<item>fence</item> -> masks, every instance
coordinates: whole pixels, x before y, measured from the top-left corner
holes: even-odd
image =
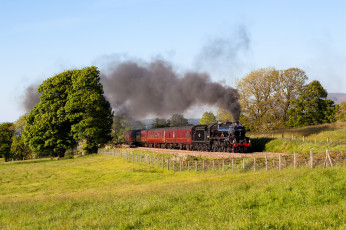
[[[114,149],[100,149],[99,152],[104,155],[119,157],[130,161],[149,164],[162,169],[177,171],[184,171],[207,172],[205,171],[220,172],[230,171],[237,172],[253,171],[262,170],[271,170],[276,169],[281,170],[285,168],[289,168],[310,167],[311,169],[317,167],[323,167],[325,168],[339,166],[345,166],[346,160],[343,153],[330,153],[327,149],[325,154],[313,154],[311,151],[310,154],[300,154],[296,153],[292,154],[278,155],[277,157],[269,156],[262,156],[237,158],[213,159],[201,159],[199,158],[189,159],[191,156],[185,159],[171,154],[160,154],[148,151],[138,151],[131,149],[126,149],[116,148]]]
[[[278,139],[282,139],[296,141],[300,141],[309,143],[320,144],[333,144],[331,143],[338,144],[343,144],[343,142],[339,140],[333,140],[332,138],[326,137],[325,139],[321,139],[317,140],[317,138],[314,138],[312,139],[308,137],[303,135],[299,135],[279,133],[273,133],[271,134],[268,133],[264,134],[250,134],[249,137],[252,138],[265,138]]]

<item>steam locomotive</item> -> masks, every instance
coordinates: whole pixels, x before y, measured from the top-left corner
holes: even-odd
[[[209,125],[199,125],[180,127],[173,127],[142,130],[131,130],[125,133],[125,144],[132,146],[139,146],[157,148],[182,149],[202,151],[225,152],[241,152],[243,153],[248,152],[251,146],[251,142],[249,138],[245,136],[246,131],[243,125],[236,123],[227,122],[223,123],[217,123]]]

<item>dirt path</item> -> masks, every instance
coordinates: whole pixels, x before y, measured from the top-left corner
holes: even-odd
[[[220,159],[225,158],[238,158],[249,157],[260,156],[258,157],[265,156],[272,156],[287,155],[283,153],[262,152],[257,152],[242,154],[244,153],[236,153],[216,152],[208,152],[192,151],[169,149],[151,148],[138,147],[133,149],[144,150],[148,150],[153,152],[164,153],[172,154],[177,155],[183,157],[188,155],[191,156],[201,157],[214,158]]]

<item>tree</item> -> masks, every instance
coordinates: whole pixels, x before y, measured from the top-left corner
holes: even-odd
[[[83,139],[87,140],[86,141],[85,151],[92,152],[96,151],[98,145],[104,143],[110,139],[112,116],[110,105],[103,95],[103,89],[100,83],[99,72],[96,67],[88,67],[81,70],[74,70],[66,71],[46,80],[39,86],[38,91],[41,94],[40,101],[31,111],[28,116],[24,133],[25,140],[34,152],[57,156],[63,156],[66,150],[75,147],[77,143]]]
[[[326,90],[322,86],[319,81],[315,80],[308,84],[302,93],[297,99],[293,100],[287,113],[288,120],[286,123],[287,126],[294,127],[311,125],[320,124],[327,122],[333,122],[335,118],[334,116],[335,112],[335,108],[333,100],[326,99],[327,95]]]
[[[291,69],[284,70],[280,70],[279,73],[279,77],[278,81],[279,85],[276,103],[276,105],[279,110],[278,112],[282,114],[282,119],[281,119],[283,123],[287,120],[287,111],[292,100],[296,99],[302,92],[304,89],[305,83],[308,78],[303,70],[296,68],[289,68]]]
[[[252,72],[240,80],[235,83],[240,93],[240,103],[242,107],[242,111],[248,119],[249,124],[244,124],[252,130],[266,129],[270,129],[277,126],[276,121],[278,121],[277,117],[275,102],[277,99],[277,92],[279,84],[279,73],[276,69],[272,68],[263,68]],[[240,121],[243,123],[245,121]]]
[[[233,118],[232,120],[232,116],[230,112],[224,109],[219,108],[217,112],[217,122],[232,122]],[[235,122],[237,122],[236,120]]]
[[[201,118],[199,123],[202,125],[207,125],[211,124],[216,123],[216,119],[214,114],[211,112],[205,112],[202,116],[202,118]]]
[[[170,127],[170,121],[165,119],[159,118],[155,118],[152,124],[152,128],[159,128]]]
[[[287,118],[287,111],[291,101],[299,96],[304,88],[304,84],[307,79],[305,72],[297,68],[292,68],[285,70],[277,70],[273,68],[264,68],[253,71],[242,79],[237,81],[236,84],[241,96],[240,101],[242,108],[243,115],[240,120],[245,125],[252,130],[265,130],[283,127]]]
[[[173,114],[171,118],[170,119],[170,126],[173,127],[187,126],[188,125],[188,121],[183,115],[179,114]]]
[[[4,157],[6,162],[10,160],[12,158],[11,147],[12,142],[12,138],[14,134],[14,130],[13,123],[8,122],[0,124],[0,156],[2,156]]]
[[[13,158],[16,159],[22,160],[31,158],[32,152],[32,151],[29,146],[25,144],[24,136],[22,134],[25,128],[25,124],[26,116],[27,115],[22,116],[16,121],[14,125],[15,135],[14,134],[12,138],[11,153],[13,154]]]
[[[72,84],[68,92],[67,101],[65,106],[66,116],[71,124],[71,133],[75,141],[78,142],[84,139],[86,140],[84,148],[88,154],[97,152],[98,145],[106,143],[112,139],[111,136],[112,116],[112,112],[110,104],[105,98],[103,94],[103,87],[100,81],[99,72],[96,67],[89,67],[78,71],[78,74],[72,75],[71,80]]]
[[[39,85],[38,90],[40,94],[40,102],[34,106],[28,115],[24,134],[25,140],[32,150],[40,155],[64,156],[66,150],[76,145],[76,141],[73,138],[71,131],[71,123],[66,114],[65,106],[72,83],[72,75],[78,74],[78,69],[61,73],[53,77],[49,78]]]
[[[342,102],[342,103],[339,104],[341,105],[336,105],[336,109],[335,118],[336,120],[345,121],[346,121],[346,102]]]

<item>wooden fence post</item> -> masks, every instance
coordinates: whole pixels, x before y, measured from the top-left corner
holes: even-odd
[[[215,170],[215,160],[213,160],[213,173]]]
[[[268,171],[268,162],[267,155],[265,155],[265,163],[266,171]]]
[[[225,160],[223,158],[222,165],[222,170],[224,173],[225,169]]]
[[[203,160],[203,172],[205,172],[205,160]]]
[[[303,142],[305,142],[305,137],[303,136],[302,140],[303,138]]]
[[[281,170],[281,154],[279,154],[279,170]]]
[[[294,151],[294,169],[296,169],[296,153]]]
[[[197,172],[198,168],[198,162],[199,161],[195,160],[195,172]]]
[[[187,162],[188,166],[188,171],[190,171],[190,166],[189,161]]]
[[[314,152],[310,151],[310,157],[311,169],[313,169],[313,153]]]
[[[333,167],[333,165],[330,155],[328,148],[327,151],[326,149],[327,154],[330,164],[331,167]]]
[[[254,172],[256,172],[256,157],[254,157]]]

